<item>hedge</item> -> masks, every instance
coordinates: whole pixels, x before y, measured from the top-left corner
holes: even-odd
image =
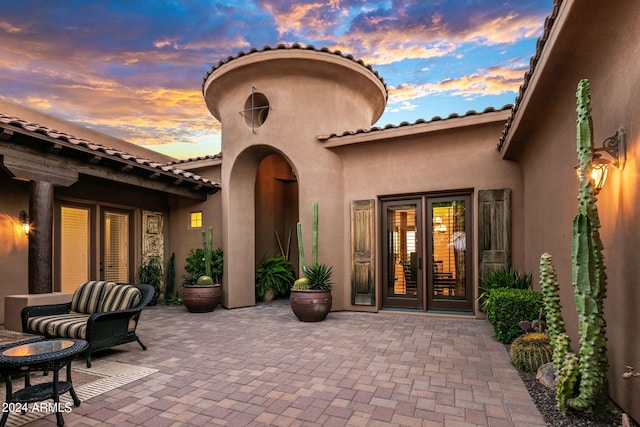
[[[487,302],[487,311],[488,319],[492,324],[496,333],[495,338],[502,343],[508,344],[524,332],[519,326],[519,322],[523,320],[538,319],[540,310],[543,306],[541,293],[537,291],[525,289],[492,289]]]

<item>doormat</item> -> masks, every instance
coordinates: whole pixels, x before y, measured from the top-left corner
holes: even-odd
[[[86,368],[86,362],[83,358],[72,362],[72,379],[77,396],[82,402],[157,372],[157,369],[148,368],[100,359],[92,361],[92,368]],[[52,411],[41,410],[31,410],[43,408],[42,406],[32,406],[41,403],[54,405],[52,400],[27,405],[28,411],[23,415],[19,411],[10,413],[5,426],[15,427],[23,425],[52,414]],[[69,393],[65,393],[60,398],[60,407],[64,415],[65,408],[76,409]],[[31,377],[31,385],[52,380],[52,372],[45,376],[40,373],[33,373]],[[24,378],[15,378],[12,383],[14,392],[20,390],[24,387]],[[5,402],[6,391],[3,378],[0,385],[0,402]],[[59,370],[60,381],[64,381],[66,377],[66,368]]]

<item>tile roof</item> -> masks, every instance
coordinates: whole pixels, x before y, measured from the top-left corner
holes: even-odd
[[[383,79],[378,72],[374,70],[372,66],[365,63],[361,60],[356,60],[351,54],[344,54],[339,50],[331,51],[327,48],[323,47],[319,49],[316,48],[312,45],[306,45],[304,46],[298,43],[295,43],[289,46],[283,44],[279,44],[275,47],[265,46],[261,50],[254,48],[251,49],[247,52],[241,52],[234,56],[230,56],[225,60],[220,61],[209,70],[203,79],[202,88],[204,93],[204,85],[211,74],[220,67],[238,58],[257,53],[275,50],[307,50],[326,53],[336,55],[350,60],[362,66],[367,69],[377,77],[384,86],[386,94],[386,98],[388,98],[388,91],[387,86]]]
[[[532,76],[536,70],[536,68],[542,55],[542,52],[548,40],[552,28],[558,15],[562,0],[554,0],[553,8],[550,14],[545,20],[543,34],[538,40],[536,46],[536,50],[533,56],[531,57],[529,69],[524,76],[524,81],[520,88],[513,107],[512,112],[507,121],[497,146],[498,152],[502,149],[512,125],[514,118],[520,107],[523,97],[529,86]]]
[[[221,160],[222,158],[222,154],[221,152],[214,155],[209,155],[196,157],[192,158],[176,160],[168,163],[166,164],[170,165],[174,165],[194,162],[208,160]]]
[[[334,133],[327,135],[319,135],[317,140],[326,141],[330,139],[344,137],[359,134],[382,131],[390,129],[394,129],[407,126],[411,126],[419,124],[428,123],[465,117],[507,110],[512,108],[512,104],[508,104],[497,110],[493,107],[489,107],[480,112],[473,110],[468,111],[462,116],[456,113],[452,113],[448,117],[444,118],[437,116],[432,117],[430,120],[420,119],[416,120],[414,123],[402,122],[398,125],[388,124],[383,127],[373,127],[366,129],[359,129],[355,131],[346,131],[341,134]]]
[[[174,185],[184,185],[189,182],[192,189],[213,192],[219,190],[220,184],[209,179],[188,171],[175,167],[171,164],[164,164],[147,159],[116,149],[112,148],[83,139],[34,123],[0,113],[0,128],[10,126],[16,129],[22,129],[32,136],[38,135],[38,139],[43,140],[47,137],[52,139],[52,145],[55,141],[66,144],[57,148],[61,149],[65,146],[77,152],[88,152],[94,155],[90,161],[94,162],[96,155],[113,160],[120,164],[119,170],[129,173],[139,173],[143,170],[151,171],[153,175],[145,174],[149,177],[156,178],[161,175],[170,178]]]

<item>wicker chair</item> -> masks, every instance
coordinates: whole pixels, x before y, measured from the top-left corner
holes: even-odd
[[[155,290],[153,286],[145,284],[118,284],[111,282],[88,282],[80,286],[69,303],[25,307],[21,313],[23,332],[38,334],[51,338],[77,338],[86,340],[90,346],[82,353],[86,357],[87,367],[91,367],[91,357],[92,353],[136,340],[144,351],[145,346],[136,334],[136,329],[142,310],[153,297]]]

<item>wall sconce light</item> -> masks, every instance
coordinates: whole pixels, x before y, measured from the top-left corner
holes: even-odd
[[[19,217],[22,229],[26,235],[29,235],[30,229],[30,227],[29,218],[27,214],[24,210],[20,212]]]
[[[610,164],[621,170],[623,169],[626,161],[626,137],[624,132],[624,128],[618,128],[613,135],[604,140],[601,148],[594,148],[593,152],[592,161],[591,181],[593,185],[594,193],[597,195],[604,186],[606,181]],[[601,152],[606,152],[614,161],[602,157]],[[579,179],[580,177],[580,165],[576,165],[576,171]]]

